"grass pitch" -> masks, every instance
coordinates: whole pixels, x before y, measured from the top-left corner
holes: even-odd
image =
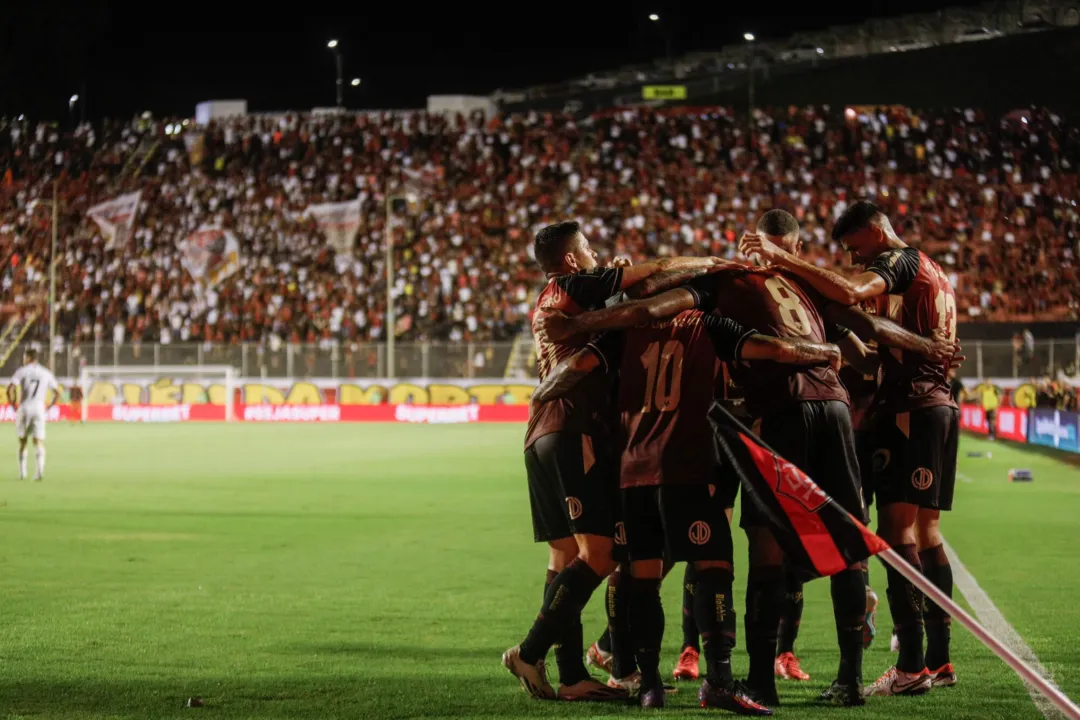
[[[532,543],[521,451],[522,426],[50,425],[48,478],[41,484],[17,481],[13,433],[0,484],[0,718],[413,718],[628,717],[640,709],[530,701],[498,663],[501,651],[520,640],[538,609],[546,552]],[[947,538],[986,591],[1070,696],[1080,696],[1080,572],[1074,534],[1080,505],[1080,469],[1031,450],[964,439],[956,511],[944,520]],[[959,626],[954,627],[954,653],[961,684],[920,698],[883,698],[855,711],[811,708],[812,698],[831,680],[837,658],[826,582],[810,584],[798,650],[813,681],[782,684],[779,717],[929,718],[1041,718],[1019,679]],[[669,621],[664,664],[670,670],[678,650],[680,587],[675,580],[664,589]],[[882,604],[879,639],[864,663],[868,682],[890,664],[887,605]],[[671,699],[667,717],[700,717],[692,684]],[[595,600],[586,611],[586,638],[602,631],[602,610]],[[1032,484],[1009,484],[1009,467],[1031,467],[1037,479]],[[884,600],[884,571],[874,563],[874,584]],[[736,561],[745,567],[745,544],[736,533]],[[993,451],[993,459],[965,457],[973,449]],[[191,695],[204,698],[203,708],[182,707]],[[735,657],[737,671],[746,672],[742,650]]]

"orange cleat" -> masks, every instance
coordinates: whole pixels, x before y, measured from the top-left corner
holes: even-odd
[[[810,680],[810,676],[802,670],[799,659],[792,652],[785,652],[776,658],[775,663],[775,675],[786,680],[806,681]]]
[[[700,674],[699,667],[699,651],[691,647],[685,647],[672,674],[676,680],[697,680]]]

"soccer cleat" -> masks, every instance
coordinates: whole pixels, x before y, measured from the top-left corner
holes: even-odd
[[[641,692],[639,698],[639,703],[642,708],[663,708],[665,705],[665,690],[662,686],[648,689]]]
[[[863,648],[868,650],[876,636],[876,611],[880,600],[874,591],[867,587],[866,594],[866,613],[863,631]]]
[[[842,684],[838,680],[834,680],[831,686],[819,695],[819,701],[826,704],[848,707],[853,707],[865,705],[864,692],[863,687],[859,684]]]
[[[791,652],[785,652],[776,658],[774,666],[775,675],[785,680],[806,681],[810,680],[810,676],[801,669],[801,665],[799,659]]]
[[[681,653],[677,664],[672,674],[676,680],[697,680],[700,674],[699,665],[699,660],[700,656],[699,651],[691,647],[685,647]]]
[[[894,665],[888,669],[879,679],[865,689],[863,693],[864,697],[904,695],[910,696],[921,695],[929,692],[932,686],[931,674],[925,669],[919,673],[910,673],[898,670]]]
[[[756,703],[766,707],[775,707],[780,705],[780,702],[775,683],[760,687],[752,685],[747,681],[736,681],[735,686],[735,691],[744,695]]]
[[[948,663],[935,671],[930,672],[932,687],[948,687],[955,686],[957,682],[956,674],[952,664]]]
[[[595,667],[611,674],[613,659],[613,653],[606,652],[599,648],[598,644],[594,643],[588,649],[586,653],[586,663],[591,666]]]
[[[630,695],[634,695],[640,693],[641,679],[641,675],[640,671],[636,671],[624,678],[616,678],[612,675],[607,682],[607,686],[611,688],[620,688],[626,691]],[[675,686],[667,684],[663,684],[663,689],[666,694],[673,694],[679,691]]]
[[[706,678],[699,691],[699,703],[701,708],[713,708],[726,710],[739,715],[750,716],[771,716],[773,711],[749,698],[739,686],[725,688],[712,685]]]
[[[600,702],[609,702],[624,701],[629,698],[629,693],[621,688],[608,686],[591,677],[585,680],[569,685],[559,685],[558,699],[563,701]]]
[[[532,697],[538,699],[554,699],[556,695],[546,676],[546,667],[543,660],[538,661],[535,665],[531,665],[522,660],[520,656],[520,645],[509,649],[503,654],[502,661],[503,666],[519,679],[526,692]]]

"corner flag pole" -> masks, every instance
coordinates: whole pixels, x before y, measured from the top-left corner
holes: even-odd
[[[980,625],[977,621],[891,548],[877,554],[881,558],[925,594],[931,600],[953,617],[1016,672],[1026,684],[1033,686],[1048,700],[1070,720],[1080,720],[1080,708],[1067,697],[1057,686],[1026,663],[997,638]]]

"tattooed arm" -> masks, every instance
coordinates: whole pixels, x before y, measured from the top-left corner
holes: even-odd
[[[629,328],[671,318],[683,311],[695,308],[698,302],[694,293],[689,290],[678,288],[647,299],[625,302],[604,309],[570,316],[552,311],[536,319],[535,326],[538,335],[551,342],[562,342],[572,336],[584,333],[594,333],[603,330]]]
[[[849,328],[860,338],[876,341],[878,344],[896,348],[921,355],[931,360],[942,362],[950,361],[960,350],[959,344],[936,329],[929,338],[920,336],[885,318],[867,313],[857,308],[831,304],[825,308],[825,316],[831,321]]]
[[[742,344],[740,360],[770,360],[780,363],[794,365],[831,365],[834,370],[839,370],[841,363],[841,354],[838,346],[828,343],[818,343],[797,339],[783,338],[761,335],[753,335]]]
[[[601,364],[600,359],[589,346],[567,359],[558,364],[538,386],[531,399],[533,403],[544,403],[556,398],[564,396]]]

